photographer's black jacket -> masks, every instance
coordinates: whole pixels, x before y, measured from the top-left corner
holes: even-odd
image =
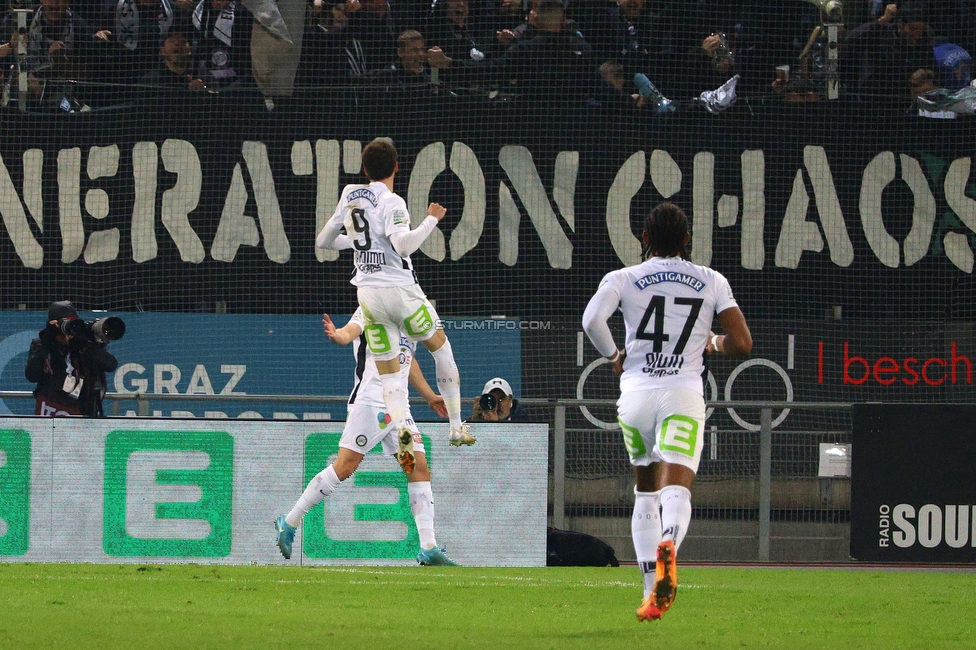
[[[32,341],[25,370],[26,380],[37,384],[33,394],[69,408],[87,417],[99,417],[103,415],[102,402],[106,389],[106,372],[113,372],[118,364],[117,360],[106,348],[105,344],[72,338],[67,344],[57,339],[59,331],[55,326],[48,326]],[[83,380],[81,391],[77,398],[64,391],[65,379],[69,375]]]

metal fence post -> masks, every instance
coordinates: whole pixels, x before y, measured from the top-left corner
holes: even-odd
[[[758,514],[759,522],[759,561],[769,561],[770,557],[771,501],[771,455],[772,421],[771,408],[765,406],[761,411],[760,442],[760,477],[759,510]]]
[[[553,434],[554,443],[553,454],[553,504],[552,523],[553,527],[561,529],[565,528],[565,479],[566,457],[566,406],[558,403],[555,407]]]

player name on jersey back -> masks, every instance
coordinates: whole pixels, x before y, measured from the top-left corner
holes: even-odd
[[[685,273],[675,272],[658,272],[643,276],[634,282],[635,286],[639,289],[642,290],[650,286],[664,282],[676,282],[693,288],[696,292],[700,292],[705,287],[705,283],[697,277]]]
[[[702,376],[704,369],[704,352],[714,313],[736,305],[727,281],[720,273],[678,258],[663,258],[655,257],[637,265],[613,272],[606,277],[616,287],[626,327],[626,357],[621,383],[621,392],[681,386],[703,393]]]

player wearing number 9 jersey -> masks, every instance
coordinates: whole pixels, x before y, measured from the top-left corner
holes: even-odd
[[[705,353],[747,354],[752,348],[752,336],[724,275],[688,261],[685,248],[689,238],[687,217],[679,207],[665,202],[652,210],[644,223],[642,263],[606,274],[583,314],[583,327],[595,347],[613,364],[614,372],[621,376],[618,419],[636,479],[632,534],[638,562],[644,578],[644,598],[636,614],[639,621],[659,619],[671,606],[677,587],[676,554],[691,522],[691,486],[700,461],[705,417],[703,386]],[[625,348],[619,352],[606,322],[619,307],[625,323]],[[716,335],[710,330],[715,313],[726,335]]]
[[[351,282],[358,287],[357,297],[365,319],[364,334],[381,380],[385,405],[403,442],[398,458],[408,473],[410,432],[405,425],[407,410],[407,394],[403,385],[397,381],[400,331],[404,332],[410,341],[422,343],[434,357],[439,392],[443,396],[451,425],[449,441],[452,446],[469,445],[476,441],[461,420],[460,378],[450,343],[439,324],[440,320],[433,306],[419,286],[409,256],[419,248],[446,213],[446,209],[435,203],[430,204],[427,216],[416,229],[411,229],[405,201],[393,192],[394,178],[398,170],[398,152],[388,140],[376,139],[369,143],[362,152],[363,169],[370,182],[366,185],[349,185],[343,189],[336,210],[317,237],[316,244],[319,248],[353,249],[354,276]],[[340,234],[344,226],[347,234]]]

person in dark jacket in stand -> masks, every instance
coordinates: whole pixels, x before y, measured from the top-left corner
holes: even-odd
[[[891,3],[886,5],[882,15],[853,29],[844,37],[840,54],[842,70],[857,92],[868,94],[907,96],[909,92],[908,81],[915,70],[933,67],[935,61],[931,42],[934,34],[922,10],[907,3]]]
[[[96,341],[89,333],[91,328],[79,318],[71,301],[57,301],[49,307],[47,325],[32,342],[25,370],[27,380],[38,385],[33,392],[36,399],[35,414],[49,417],[70,416],[103,417],[102,401],[106,390],[106,373],[114,371],[118,364],[117,359],[106,349],[106,343]]]
[[[527,97],[531,101],[541,102],[549,106],[584,103],[602,91],[602,83],[589,46],[581,36],[566,29],[565,9],[558,0],[542,0],[535,10],[537,14],[535,37],[521,39],[500,57],[478,61],[469,60],[457,61],[446,55],[440,47],[431,47],[428,51],[429,64],[442,68],[441,81],[449,85],[494,88]]]

